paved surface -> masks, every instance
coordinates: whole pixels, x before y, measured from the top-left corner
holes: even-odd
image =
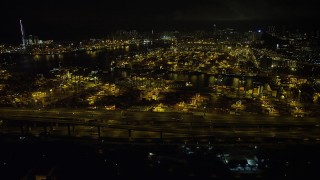
[[[275,117],[246,115],[239,116],[235,115],[226,115],[195,113],[166,113],[144,112],[132,112],[78,109],[57,109],[43,110],[3,108],[0,111],[0,116],[3,121],[0,132],[5,133],[19,133],[28,131],[34,134],[39,134],[45,131],[50,131],[50,133],[57,135],[71,135],[79,137],[91,136],[94,137],[119,137],[123,138],[127,137],[140,138],[162,138],[185,137],[187,136],[198,137],[212,136],[217,137],[234,137],[241,138],[245,137],[260,138],[271,138],[310,139],[320,141],[320,120],[316,118]]]

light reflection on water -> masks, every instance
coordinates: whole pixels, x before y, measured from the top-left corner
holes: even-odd
[[[71,67],[88,68],[90,71],[99,69],[103,71],[107,71],[109,72],[104,79],[112,81],[120,77],[124,77],[125,78],[130,76],[130,71],[120,70],[110,71],[111,67],[110,68],[111,61],[115,60],[119,55],[126,55],[132,53],[132,52],[142,48],[142,46],[136,47],[123,46],[115,50],[110,49],[102,51],[90,51],[82,53],[69,54],[57,55],[37,55],[33,56],[23,55],[17,55],[17,57],[11,58],[17,63],[12,69],[12,71],[29,74],[45,74],[54,68],[65,67]],[[239,78],[235,77],[226,77],[203,74],[204,73],[177,73],[171,72],[164,77],[169,80],[191,82],[194,87],[202,88],[211,86],[216,85],[225,85],[237,87],[239,82]],[[254,80],[251,78],[245,78],[243,83],[247,88],[252,87]]]
[[[200,73],[202,74],[196,73],[198,74],[186,73],[169,73],[167,77],[169,80],[180,81],[191,82],[195,87],[202,88],[209,87],[215,85],[222,85],[231,86],[237,88],[239,84],[239,77],[230,76],[212,75],[206,74]],[[246,88],[252,87],[254,82],[253,77],[241,77],[241,81],[243,79]]]

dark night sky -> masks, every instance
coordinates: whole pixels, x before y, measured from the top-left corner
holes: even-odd
[[[178,30],[185,31],[201,29],[207,30],[214,24],[220,25],[227,24],[236,28],[246,25],[246,28],[254,28],[258,26],[264,26],[285,23],[288,25],[306,27],[300,22],[312,19],[312,23],[307,24],[310,27],[317,27],[319,23],[315,24],[319,19],[317,0],[302,0],[298,1],[288,0],[196,0],[187,1],[163,0],[146,1],[132,0],[118,0],[114,1],[106,0],[81,0],[77,1],[73,0],[44,0],[40,1],[28,0],[21,1],[13,0],[7,2],[1,0],[0,5],[0,17],[1,21],[0,32],[0,42],[15,42],[19,41],[19,19],[22,19],[26,30],[26,34],[39,35],[40,39],[77,39],[95,37],[101,37],[110,32],[120,29],[128,30],[135,29],[143,31],[156,30]]]

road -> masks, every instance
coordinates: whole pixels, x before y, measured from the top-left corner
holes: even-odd
[[[316,118],[304,117],[306,118],[282,117],[259,116],[249,115],[242,116],[232,115],[221,115],[208,113],[204,116],[200,113],[166,113],[144,112],[127,112],[99,110],[75,109],[52,109],[46,110],[24,109],[2,108],[0,111],[0,117],[4,122],[0,130],[3,133],[21,133],[21,127],[26,131],[32,132],[34,134],[39,134],[45,130],[56,135],[72,135],[78,137],[83,137],[87,136],[91,137],[146,138],[163,138],[186,137],[208,137],[249,138],[281,138],[309,140],[320,141],[320,120]]]

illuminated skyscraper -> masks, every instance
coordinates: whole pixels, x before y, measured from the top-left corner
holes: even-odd
[[[25,50],[26,44],[25,39],[24,28],[23,30],[22,20],[20,20],[20,27],[22,39],[22,45]]]

